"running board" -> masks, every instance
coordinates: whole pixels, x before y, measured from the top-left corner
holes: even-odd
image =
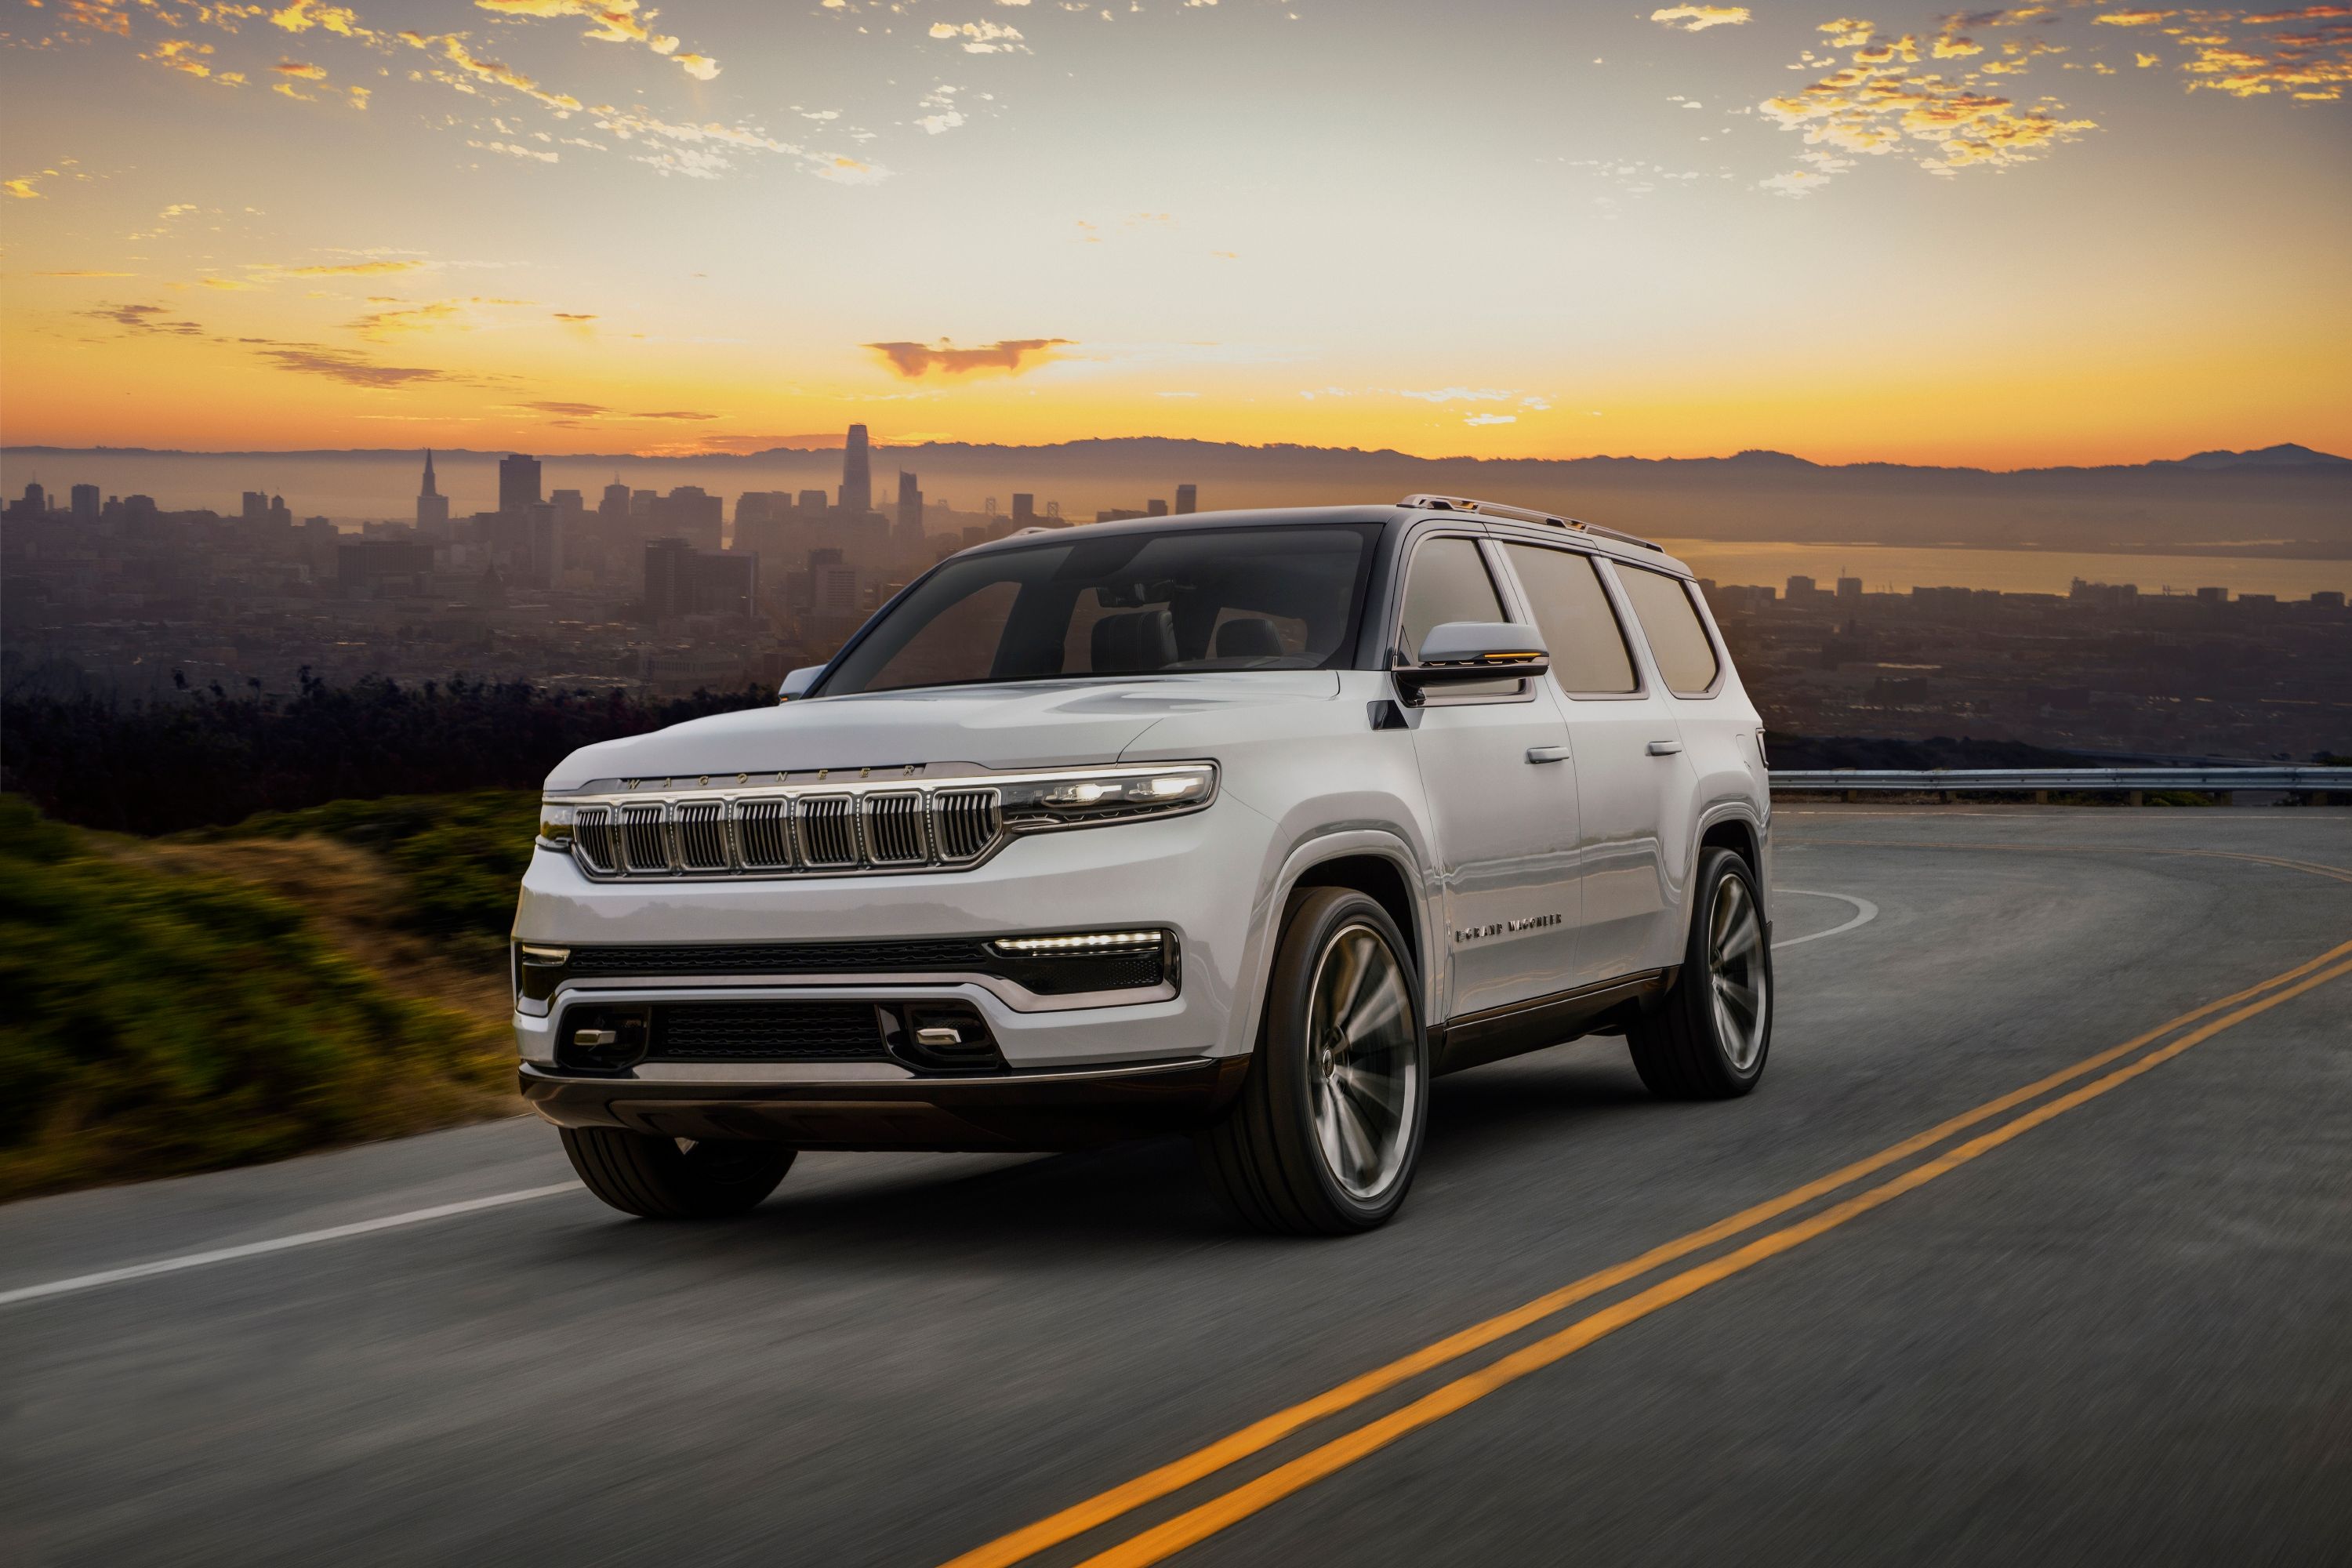
[[[1458,1017],[1432,1028],[1430,1046],[1436,1074],[1450,1073],[1549,1047],[1589,1032],[1591,1026],[1622,1005],[1662,994],[1672,986],[1675,969],[1653,970]]]

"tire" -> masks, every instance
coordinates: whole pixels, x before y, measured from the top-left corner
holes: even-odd
[[[560,1128],[564,1150],[583,1184],[606,1205],[633,1215],[661,1220],[725,1217],[748,1213],[776,1189],[798,1152],[787,1145],[754,1142],[685,1141],[604,1127]]]
[[[1703,850],[1694,884],[1693,912],[1683,964],[1674,988],[1654,1006],[1630,1024],[1626,1036],[1634,1065],[1646,1088],[1664,1100],[1715,1100],[1745,1095],[1759,1082],[1769,1055],[1773,1006],[1770,946],[1755,875],[1744,858],[1722,847]]]
[[[1287,907],[1255,1057],[1234,1105],[1197,1140],[1209,1182],[1237,1217],[1261,1231],[1297,1235],[1344,1235],[1368,1230],[1387,1221],[1402,1205],[1418,1162],[1429,1093],[1428,1052],[1411,950],[1389,914],[1370,897],[1345,888],[1319,888],[1296,893]]]

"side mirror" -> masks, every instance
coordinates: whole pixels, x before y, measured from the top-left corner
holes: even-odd
[[[1549,655],[1539,633],[1529,626],[1509,623],[1444,622],[1426,634],[1415,664],[1397,666],[1391,673],[1409,701],[1419,703],[1423,689],[1434,685],[1542,675],[1549,670]]]
[[[821,665],[796,668],[787,673],[780,686],[778,695],[779,704],[804,696],[826,667]]]

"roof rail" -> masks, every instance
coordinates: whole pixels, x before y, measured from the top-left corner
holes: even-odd
[[[1663,546],[1650,540],[1621,531],[1527,508],[1463,497],[1417,493],[1404,497],[1399,506],[1432,510],[1469,512],[1496,518],[1576,530],[1664,553]]]

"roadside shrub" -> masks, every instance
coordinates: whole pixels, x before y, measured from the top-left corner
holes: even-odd
[[[323,940],[299,907],[230,878],[160,868],[108,854],[86,834],[42,818],[23,800],[0,795],[0,990],[9,1000],[0,1036],[0,1079],[9,1083],[15,1113],[0,1122],[0,1200],[68,1186],[185,1173],[290,1155],[318,1146],[411,1131],[503,1108],[512,1047],[495,1026],[398,995]]]

